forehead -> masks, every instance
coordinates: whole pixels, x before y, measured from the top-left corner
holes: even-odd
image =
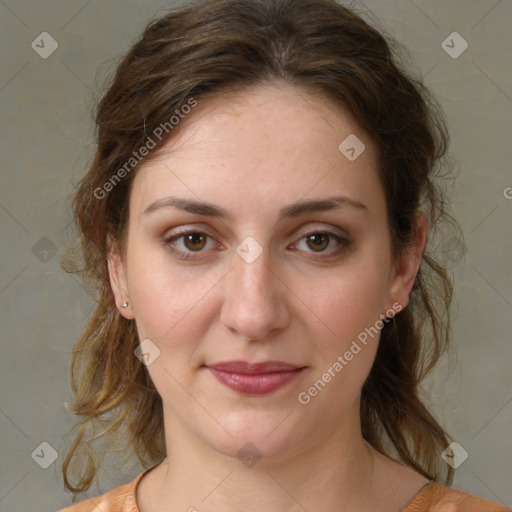
[[[317,197],[338,192],[361,199],[370,194],[381,192],[377,172],[377,157],[374,145],[346,110],[323,97],[298,87],[280,84],[266,84],[230,94],[218,95],[198,100],[198,105],[181,121],[182,125],[167,143],[158,148],[155,158],[139,166],[134,182],[130,207],[140,212],[148,203],[168,194],[212,200],[229,204],[237,196],[241,207],[247,199],[271,207],[271,201],[292,202],[309,195]]]

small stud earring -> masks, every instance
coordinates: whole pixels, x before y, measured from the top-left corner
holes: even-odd
[[[123,302],[122,307],[126,309],[133,309],[129,306],[128,302],[124,301],[126,302]]]

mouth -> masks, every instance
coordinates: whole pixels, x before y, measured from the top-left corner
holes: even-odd
[[[282,388],[297,378],[307,367],[295,365],[279,361],[270,361],[258,363],[251,363],[244,361],[229,361],[227,362],[217,363],[205,366],[220,383],[240,394],[257,396],[269,394]]]

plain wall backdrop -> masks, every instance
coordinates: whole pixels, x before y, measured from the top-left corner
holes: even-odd
[[[2,330],[0,366],[0,511],[31,512],[55,511],[72,503],[63,489],[61,467],[70,439],[64,437],[75,420],[62,403],[70,400],[69,369],[71,350],[91,310],[92,302],[76,277],[67,274],[59,267],[59,255],[72,235],[68,205],[73,184],[84,173],[95,145],[90,110],[104,80],[149,20],[173,4],[156,0],[0,0],[1,42],[0,106],[2,114],[0,210],[2,237],[0,255],[0,311]],[[457,356],[444,361],[427,384],[432,409],[455,440],[468,452],[468,458],[456,470],[454,487],[512,506],[512,452],[510,439],[512,410],[510,319],[512,315],[512,138],[512,2],[508,0],[368,0],[350,3],[360,11],[371,10],[376,21],[409,50],[417,70],[444,107],[452,140],[451,151],[461,169],[453,190],[453,209],[464,231],[464,240],[449,240],[445,249],[451,252],[455,284],[453,336]],[[142,469],[135,464],[128,472],[111,467],[101,470],[99,486],[93,485],[87,495],[97,495],[134,478]]]

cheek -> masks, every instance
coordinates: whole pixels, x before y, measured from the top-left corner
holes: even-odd
[[[136,310],[136,320],[140,335],[168,345],[177,343],[187,339],[193,339],[193,330],[198,328],[205,319],[205,311],[203,303],[207,300],[208,292],[219,280],[216,272],[199,275],[198,271],[192,267],[171,265],[163,251],[156,251],[156,255],[148,251],[146,253],[134,251],[130,261],[133,271],[129,269],[130,281],[130,291]]]
[[[140,340],[149,339],[159,348],[161,354],[147,368],[149,374],[161,396],[165,398],[166,405],[178,410],[187,406],[190,398],[185,390],[193,386],[193,374],[190,366],[194,363],[194,354],[200,342],[204,337],[209,324],[213,319],[208,316],[208,291],[220,280],[211,275],[196,276],[190,275],[191,270],[176,266],[172,266],[162,258],[138,258],[134,256],[131,260],[136,271],[132,272],[130,281],[133,298],[136,309],[135,313],[137,330]]]
[[[313,371],[301,390],[302,394],[298,397],[301,404],[312,401],[321,409],[331,407],[335,402],[341,412],[357,399],[374,362],[379,342],[382,323],[379,316],[381,312],[378,287],[375,286],[375,276],[367,272],[367,281],[356,273],[345,279],[340,277],[325,289],[325,293],[317,296],[317,304],[319,315],[328,328],[321,326],[317,331],[317,337],[312,333],[316,348],[316,358]]]
[[[381,312],[387,296],[387,289],[385,276],[376,264],[368,265],[362,263],[350,267],[326,279],[323,287],[318,287],[316,291],[310,292],[310,296],[325,322],[336,335],[343,338],[355,336],[364,328],[373,325]]]
[[[318,328],[315,343],[320,356],[315,377],[331,378],[323,372],[329,371],[336,376],[332,388],[340,389],[344,387],[349,396],[356,396],[371,368],[377,349],[383,324],[380,318],[387,296],[387,276],[384,258],[380,259],[371,253],[368,257],[355,259],[345,266],[340,267],[337,272],[325,277],[322,281],[322,285],[308,290],[308,299],[314,306],[315,312],[322,321],[322,325]]]
[[[321,355],[321,360],[318,369],[322,373],[330,368],[337,374],[343,375],[337,382],[344,381],[346,387],[350,381],[356,387],[362,382],[369,371],[373,362],[378,344],[380,329],[374,329],[375,318],[378,313],[369,309],[368,301],[361,295],[348,296],[331,294],[326,300],[325,307],[323,311],[324,320],[330,330],[323,329],[326,334],[317,338],[317,349]]]

